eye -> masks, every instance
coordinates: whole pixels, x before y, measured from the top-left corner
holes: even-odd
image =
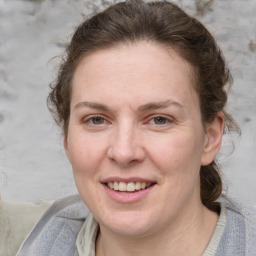
[[[152,125],[161,126],[167,125],[172,123],[173,122],[172,118],[163,116],[164,115],[156,115],[158,116],[154,116],[149,119],[148,118],[148,123]]]
[[[159,130],[159,129],[163,130],[164,129],[168,129],[172,127],[175,122],[174,118],[170,117],[172,116],[159,114],[155,114],[148,117],[145,123],[147,125],[149,125],[150,129],[155,129]]]
[[[170,121],[166,118],[162,116],[156,116],[158,117],[154,117],[153,120],[154,124],[161,125],[163,125],[169,122]]]
[[[88,116],[82,120],[82,123],[88,126],[88,127],[93,126],[101,126],[107,124],[108,122],[104,117],[96,115],[92,115]]]
[[[94,116],[96,117],[92,117],[89,121],[91,121],[92,124],[97,125],[104,124],[105,120],[104,118],[99,116]]]

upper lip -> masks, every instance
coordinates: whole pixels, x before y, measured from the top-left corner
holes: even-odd
[[[109,177],[104,179],[100,182],[104,183],[117,181],[118,182],[126,182],[124,183],[133,182],[138,182],[136,181],[141,182],[152,183],[156,183],[156,181],[151,179],[147,179],[139,177],[126,177],[128,178],[120,177]]]

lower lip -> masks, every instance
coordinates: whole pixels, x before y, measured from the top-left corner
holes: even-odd
[[[151,191],[154,187],[156,185],[153,185],[145,189],[139,190],[140,191],[128,192],[122,192],[113,190],[104,184],[103,185],[103,186],[108,196],[115,201],[121,203],[134,203],[140,201],[146,197]]]

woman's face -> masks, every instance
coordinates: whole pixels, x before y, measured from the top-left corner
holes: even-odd
[[[209,164],[213,159],[206,151],[209,139],[202,126],[200,113],[198,96],[193,88],[193,81],[192,67],[173,50],[168,50],[150,42],[141,42],[135,45],[123,45],[105,50],[100,50],[83,59],[78,66],[74,75],[70,119],[67,138],[65,144],[66,153],[72,165],[77,187],[82,198],[100,224],[101,228],[121,235],[142,235],[151,234],[191,216],[191,213],[201,205],[199,172],[201,164]]]

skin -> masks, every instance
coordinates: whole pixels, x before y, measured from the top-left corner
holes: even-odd
[[[200,112],[198,96],[194,89],[193,67],[174,51],[150,42],[140,42],[129,45],[124,44],[103,50],[99,50],[84,58],[78,66],[74,74],[71,103],[71,111],[67,137],[64,143],[67,156],[71,162],[78,191],[100,225],[100,229],[96,246],[96,255],[187,255],[188,249],[191,255],[202,255],[214,231],[218,218],[217,214],[203,206],[200,199],[200,181],[199,176],[200,166],[209,164],[215,157],[220,147],[224,123],[222,113],[218,113],[214,121],[203,128]],[[114,200],[107,194],[102,181],[112,176],[120,178],[138,177],[156,182],[148,194],[139,201],[129,203],[121,203]]]

